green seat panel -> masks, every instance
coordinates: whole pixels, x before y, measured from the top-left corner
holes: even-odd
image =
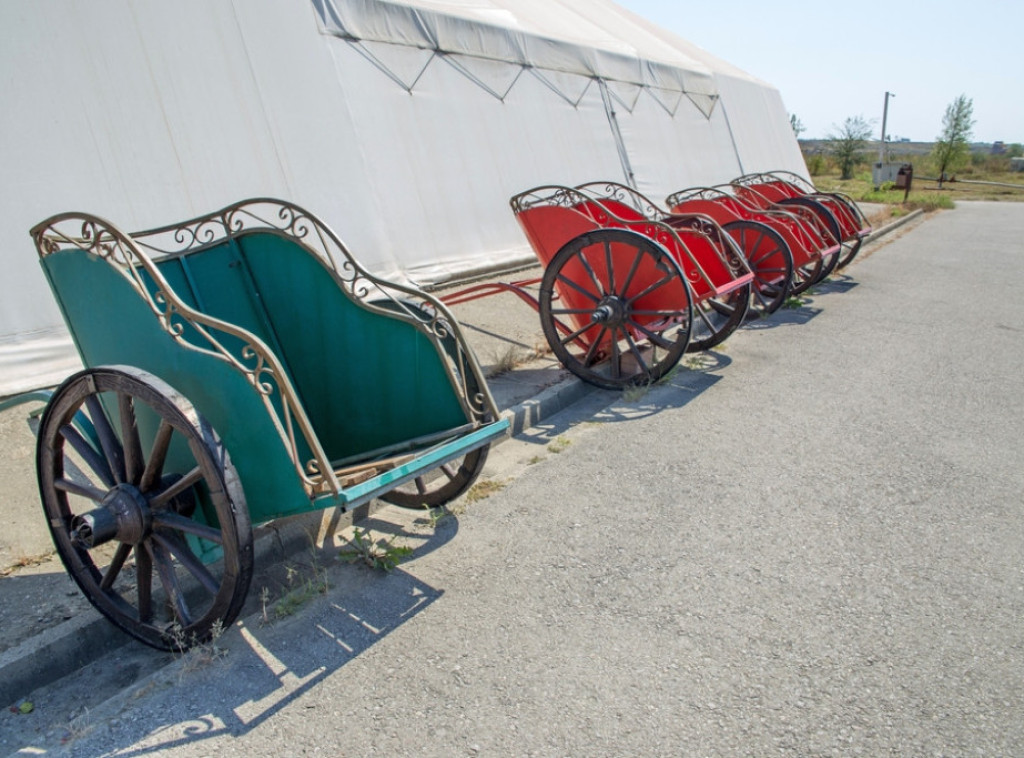
[[[325,265],[291,239],[271,233],[256,233],[239,237],[239,245],[284,360],[318,436],[330,460],[337,460],[466,424],[469,420],[451,383],[443,360],[429,338],[411,323],[362,308],[347,297]]]

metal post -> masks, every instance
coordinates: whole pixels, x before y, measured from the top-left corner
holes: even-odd
[[[895,94],[887,91],[886,90],[883,110],[883,114],[881,130],[881,138],[879,154],[879,163],[884,165],[885,158],[886,124],[887,120],[888,102],[890,97],[895,97]]]

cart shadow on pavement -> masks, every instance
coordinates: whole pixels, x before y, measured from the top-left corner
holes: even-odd
[[[109,751],[123,757],[158,754],[210,739],[245,735],[310,693],[317,686],[441,598],[444,593],[399,568],[389,573],[339,563],[329,568],[330,590],[309,599],[312,606],[280,618],[257,613],[244,618],[215,643],[193,650],[78,721],[63,740],[70,745],[80,739],[85,750],[95,740],[101,740]],[[150,650],[156,664],[161,655]]]
[[[402,567],[451,542],[459,532],[459,518],[444,512],[420,512],[390,506],[367,515],[357,526],[374,540],[385,539],[395,546],[413,548],[413,553],[391,572],[371,569],[360,560],[349,563],[342,554],[350,528],[327,525],[328,536],[297,535],[306,544],[279,561],[260,561],[239,621],[220,638],[178,656],[154,650],[126,637],[106,622],[93,624],[92,636],[113,652],[29,694],[36,710],[29,717],[0,713],[1,755],[17,749],[42,750],[55,740],[63,746],[82,740],[104,739],[120,755],[145,755],[219,736],[244,734],[270,718],[431,605],[445,593],[416,578]],[[52,592],[51,579],[58,584],[64,597],[45,602],[47,612],[96,614],[68,576],[23,577],[19,593]],[[133,715],[144,697],[153,701],[153,712],[144,720]],[[148,722],[145,734],[136,731]]]
[[[844,294],[849,292],[856,288],[860,283],[847,274],[840,273],[836,274],[834,273],[823,282],[817,284],[810,288],[810,295],[839,294]]]
[[[821,313],[823,309],[811,306],[812,300],[802,295],[800,303],[789,306],[784,306],[767,318],[753,319],[745,323],[741,329],[752,331],[760,331],[807,324]]]

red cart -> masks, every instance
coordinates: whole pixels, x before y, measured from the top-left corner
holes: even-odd
[[[817,218],[803,209],[783,210],[751,204],[733,192],[728,184],[717,187],[699,187],[682,190],[667,197],[666,204],[673,213],[703,213],[715,219],[736,241],[743,250],[756,277],[755,306],[766,316],[778,309],[789,295],[801,293],[826,275],[828,262],[840,249],[831,235],[825,235]]]
[[[673,226],[661,219],[650,218],[610,192],[598,192],[598,187],[618,188],[611,183],[574,188],[555,185],[541,186],[514,196],[509,203],[544,269],[537,298],[525,289],[539,280],[476,285],[442,297],[449,306],[509,290],[539,311],[543,332],[554,354],[565,367],[588,383],[611,389],[658,381],[678,363],[684,352],[707,349],[724,341],[743,321],[748,311],[753,276],[732,240],[709,217],[692,218],[687,225]]]
[[[864,238],[873,231],[867,219],[854,200],[846,194],[835,192],[821,192],[810,183],[798,175],[787,171],[774,171],[746,175],[735,180],[733,184],[751,189],[769,201],[785,205],[794,204],[810,208],[820,215],[819,206],[823,206],[835,220],[843,248],[837,259],[836,269],[841,269],[850,263],[858,253]]]

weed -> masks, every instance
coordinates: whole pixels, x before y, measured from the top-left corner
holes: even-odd
[[[560,436],[547,445],[548,451],[555,454],[561,453],[571,445],[571,440],[563,436]]]
[[[798,309],[804,306],[805,300],[798,295],[794,295],[788,297],[784,303],[784,307],[788,309]]]
[[[94,725],[90,724],[88,718],[90,712],[88,708],[83,707],[82,711],[70,719],[60,730],[61,735],[60,740],[61,745],[66,745],[87,735],[92,729]]]
[[[398,546],[394,544],[394,537],[389,539],[384,537],[374,540],[369,531],[354,528],[352,540],[348,540],[349,547],[342,550],[338,555],[350,563],[362,562],[371,568],[389,573],[403,560],[413,553],[413,549],[407,546]]]
[[[634,403],[639,401],[646,395],[649,390],[651,385],[648,383],[629,385],[623,388],[622,393],[622,398],[625,403]],[[561,452],[561,450],[553,451],[554,452]]]
[[[428,510],[428,523],[430,528],[434,529],[445,520],[453,515],[445,506],[439,506]]]
[[[264,586],[260,592],[259,598],[261,605],[261,621],[264,626],[269,623],[268,605],[270,600],[270,591],[268,587]]]
[[[194,634],[186,635],[184,629],[175,621],[170,630],[171,641],[176,655],[183,662],[180,673],[181,677],[199,670],[227,657],[227,649],[218,644],[224,632],[224,627],[221,619],[217,619],[211,627],[208,640],[200,642]]]
[[[278,600],[274,607],[274,616],[279,619],[292,615],[301,607],[315,596],[325,594],[329,588],[327,581],[318,571],[314,576],[309,578],[301,584],[293,588]]]
[[[546,459],[545,456],[535,455],[527,461],[527,465],[533,465],[541,462]]]
[[[504,352],[496,356],[494,365],[489,369],[488,374],[489,379],[512,371],[523,359],[518,348],[514,346],[509,346]]]
[[[683,367],[678,363],[674,366],[659,379],[657,380],[656,384],[661,385],[670,383],[682,371]]]
[[[507,486],[507,482],[487,479],[479,481],[471,487],[465,496],[465,501],[470,504],[478,502],[487,498],[493,494],[500,492]]]

